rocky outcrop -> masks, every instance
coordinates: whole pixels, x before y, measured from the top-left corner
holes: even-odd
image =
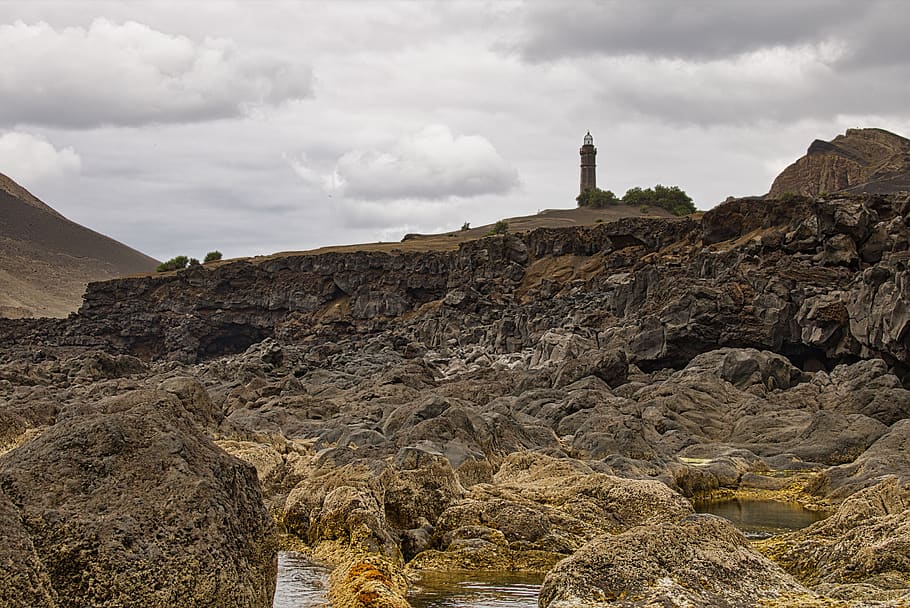
[[[3,542],[3,552],[15,551],[22,556],[16,565],[27,572],[10,576],[33,586],[35,598],[46,598],[46,604],[62,607],[92,605],[139,604],[162,607],[211,605],[270,607],[276,568],[273,524],[265,511],[253,468],[225,454],[200,431],[197,418],[176,395],[161,391],[134,391],[93,404],[83,403],[61,412],[56,423],[38,437],[0,457],[0,487],[9,501],[1,506],[13,543]]]
[[[904,195],[843,197],[795,202],[753,199],[733,200],[706,213],[701,221],[635,218],[589,228],[541,229],[528,233],[470,241],[451,251],[366,252],[289,255],[191,268],[177,273],[92,284],[81,312],[67,323],[0,324],[0,334],[11,344],[90,346],[145,358],[165,357],[190,362],[239,351],[270,336],[285,342],[314,345],[309,364],[318,364],[339,341],[374,337],[388,331],[400,351],[475,346],[512,354],[540,344],[546,334],[570,329],[586,341],[588,363],[573,360],[553,382],[571,382],[579,365],[611,367],[603,357],[623,350],[628,361],[645,370],[682,366],[698,354],[722,346],[759,348],[783,354],[800,366],[815,369],[858,358],[882,358],[902,377],[910,367],[910,354],[904,338],[910,324],[905,308],[910,229],[904,223],[909,204]]]
[[[808,149],[807,154],[788,167],[774,180],[768,196],[776,198],[788,194],[811,196],[842,191],[883,193],[910,190],[910,140],[881,129],[867,128],[863,129],[849,129],[829,142],[815,140]]]

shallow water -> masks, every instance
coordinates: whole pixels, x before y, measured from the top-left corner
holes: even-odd
[[[511,572],[458,572],[438,573],[428,572],[423,574],[418,582],[412,584],[408,599],[413,608],[538,608],[537,599],[543,575]]]
[[[319,564],[313,562],[302,554],[290,552],[279,552],[278,559],[278,571],[275,596],[273,604],[273,608],[329,608],[329,603],[327,597],[328,570]]]
[[[828,513],[808,510],[797,503],[786,503],[771,501],[729,499],[727,500],[697,501],[693,502],[696,512],[713,514],[729,520],[749,538],[765,538],[804,528],[828,516]]]

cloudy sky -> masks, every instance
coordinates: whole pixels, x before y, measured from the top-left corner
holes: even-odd
[[[441,231],[573,205],[578,185],[578,146],[589,128],[598,147],[598,185],[621,194],[631,186],[680,185],[706,210],[728,196],[766,193],[774,176],[802,154],[814,138],[830,139],[850,127],[877,126],[910,136],[910,2],[899,0],[678,1],[673,0],[428,2],[333,1],[0,1],[0,171],[16,179],[64,215],[160,259],[218,249],[230,257],[312,248],[328,244],[398,240],[407,232]]]

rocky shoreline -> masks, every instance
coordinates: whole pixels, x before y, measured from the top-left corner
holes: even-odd
[[[910,392],[906,388],[910,363],[910,197],[905,195],[733,200],[693,220],[633,218],[589,228],[547,229],[468,242],[453,251],[276,256],[90,285],[82,310],[66,320],[0,320],[0,516],[10,532],[1,545],[0,603],[7,605],[270,606],[278,544],[290,543],[334,565],[329,592],[335,607],[406,606],[407,577],[421,571],[505,569],[546,572],[539,606],[900,606],[910,604]],[[797,500],[834,513],[804,530],[752,544],[724,520],[694,513],[689,499],[714,493]]]

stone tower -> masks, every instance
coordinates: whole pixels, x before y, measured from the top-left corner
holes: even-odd
[[[580,194],[587,190],[591,190],[596,188],[596,165],[595,158],[598,151],[593,144],[593,138],[588,130],[583,141],[583,145],[580,149],[581,164],[580,181]]]

